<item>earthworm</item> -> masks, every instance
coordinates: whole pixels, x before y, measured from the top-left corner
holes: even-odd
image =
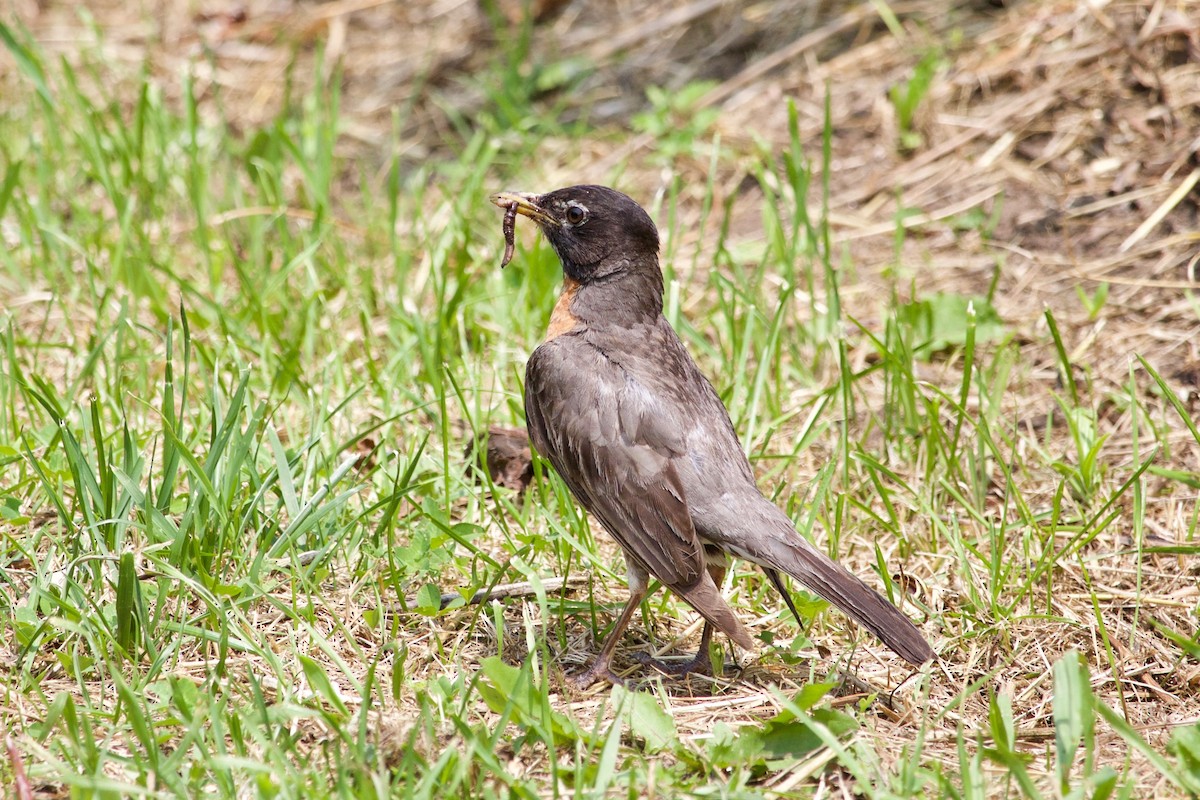
[[[515,234],[515,223],[517,215],[518,203],[512,202],[506,208],[503,220],[503,232],[505,240],[505,248],[501,264],[502,269],[510,262],[514,254],[515,242],[514,238]]]

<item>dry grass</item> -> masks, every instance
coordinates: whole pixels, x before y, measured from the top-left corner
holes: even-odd
[[[1200,402],[1200,314],[1193,290],[1200,284],[1200,2],[1173,1],[974,3],[945,14],[941,2],[896,2],[899,29],[888,32],[872,4],[813,3],[796,12],[783,3],[741,4],[693,0],[650,11],[623,1],[606,8],[543,1],[531,42],[537,59],[579,55],[597,64],[564,111],[619,129],[642,102],[644,86],[716,81],[699,104],[721,111],[714,126],[733,153],[788,147],[786,98],[795,98],[805,151],[819,153],[827,90],[833,132],[829,206],[834,242],[853,265],[843,285],[843,301],[865,329],[882,329],[891,270],[915,293],[985,294],[998,268],[995,308],[1021,341],[1022,381],[1010,384],[1005,413],[1031,436],[1006,443],[1013,463],[1023,463],[1034,444],[1053,454],[1069,452],[1065,425],[1044,436],[1064,389],[1044,310],[1050,309],[1098,415],[1108,463],[1130,466],[1135,448],[1127,416],[1105,411],[1127,390],[1134,353],[1146,358],[1180,395],[1194,419]],[[969,596],[948,552],[920,546],[939,537],[922,509],[913,507],[901,522],[911,550],[903,560],[940,659],[926,699],[873,641],[860,640],[846,667],[869,687],[899,687],[892,710],[877,703],[867,735],[885,763],[909,745],[926,707],[944,711],[928,734],[927,754],[954,770],[961,730],[986,729],[991,689],[1011,696],[1022,749],[1037,755],[1052,746],[1050,665],[1072,647],[1092,666],[1093,691],[1159,748],[1175,726],[1200,722],[1200,667],[1160,633],[1154,621],[1196,640],[1200,566],[1193,556],[1137,555],[1132,527],[1120,522],[1052,571],[1048,608],[1028,602],[989,628],[972,625],[960,609]],[[202,101],[220,87],[221,113],[233,126],[251,130],[274,118],[289,81],[300,90],[318,50],[342,71],[343,151],[375,166],[398,123],[402,165],[449,156],[454,122],[446,108],[469,117],[487,98],[479,71],[514,28],[503,29],[472,2],[337,2],[155,3],[132,15],[123,2],[90,2],[108,56],[135,69],[147,55],[169,94],[185,64],[193,67]],[[651,137],[614,134],[607,138],[550,141],[526,188],[613,179],[635,197],[653,198],[676,176],[688,182],[677,228],[682,253],[699,246],[698,268],[679,272],[694,287],[703,287],[717,220],[699,230],[700,206],[710,178],[715,208],[733,200],[732,240],[751,243],[762,238],[762,192],[733,157],[710,176],[707,161],[679,159],[669,171],[653,158]],[[780,711],[772,686],[788,691],[809,676],[776,662],[751,660],[724,681],[669,684],[665,697],[682,738],[705,737],[718,721],[737,726]],[[413,680],[475,667],[497,647],[492,617],[469,610],[428,620],[406,643]],[[1145,542],[1196,545],[1198,497],[1161,477],[1147,481]],[[888,93],[931,48],[947,54],[913,124],[924,143],[907,154],[896,145],[901,132]],[[68,54],[93,39],[68,4],[16,0],[16,12],[45,48]],[[329,640],[375,640],[352,585],[330,590],[312,629]],[[1200,474],[1200,446],[1148,385],[1140,400],[1166,432],[1159,467]],[[518,658],[527,639],[552,626],[533,604],[508,604],[505,658]],[[1029,506],[1048,509],[1062,477],[1031,459],[1018,478]],[[875,545],[895,564],[897,542],[874,541],[865,524],[841,540],[849,566],[866,575]],[[592,716],[612,711],[602,699],[565,690],[550,701],[590,726]],[[953,394],[961,381],[961,363],[924,365],[920,379]],[[698,638],[689,618],[661,614],[655,621],[658,642]],[[866,379],[859,433],[866,436],[885,402],[883,384]],[[776,479],[800,485],[827,454],[818,442]],[[569,668],[595,651],[589,636],[575,627],[560,660]],[[403,730],[416,705],[410,696],[381,714],[381,730]],[[516,774],[544,770],[544,753],[529,748],[507,756]],[[1142,758],[1109,730],[1101,747],[1113,764]],[[1107,283],[1108,302],[1091,314],[1075,291],[1093,292]],[[1142,797],[1174,792],[1147,768]],[[990,233],[962,220],[975,208],[995,217]],[[924,479],[917,464],[887,465],[914,486]],[[1009,498],[998,485],[992,511],[1015,520]],[[778,775],[762,788],[788,791],[794,772]],[[1002,559],[1023,559],[1020,537],[1013,536]],[[267,636],[281,618],[265,614],[253,624]],[[620,600],[621,587],[608,584],[604,600]],[[270,673],[244,661],[228,668]],[[634,631],[624,649],[644,646]],[[896,252],[898,218],[906,231]],[[1109,490],[1126,476],[1106,475]],[[987,689],[962,693],[975,680]]]

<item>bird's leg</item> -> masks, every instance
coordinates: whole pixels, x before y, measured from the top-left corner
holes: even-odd
[[[630,585],[631,596],[597,657],[585,671],[568,679],[579,688],[585,688],[599,679],[604,679],[611,683],[624,685],[625,681],[611,670],[612,655],[623,633],[629,624],[638,607],[647,594],[646,581],[636,582],[631,580]]]
[[[667,662],[653,657],[646,653],[639,653],[634,656],[639,663],[652,667],[665,674],[681,677],[694,673],[712,676],[712,662],[710,652],[711,641],[714,625],[706,620],[703,628],[701,641],[696,656],[684,662]],[[708,560],[707,569],[716,586],[720,587],[725,577],[727,563],[723,557],[718,560]]]
[[[710,654],[710,645],[714,626],[710,622],[705,621],[699,648],[694,657],[682,662],[669,662],[656,658],[644,652],[639,652],[634,655],[635,660],[644,665],[649,666],[665,674],[680,677],[695,673],[706,675],[712,675],[712,664]]]

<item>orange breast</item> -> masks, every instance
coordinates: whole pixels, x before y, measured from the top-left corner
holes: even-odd
[[[564,277],[563,289],[551,315],[546,335],[544,341],[549,341],[575,328],[579,321],[570,310],[571,303],[580,287],[580,284],[568,278]]]

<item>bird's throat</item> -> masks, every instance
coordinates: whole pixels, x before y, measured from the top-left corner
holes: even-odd
[[[549,341],[574,329],[580,322],[579,318],[575,316],[571,309],[571,305],[580,287],[579,283],[568,276],[564,276],[563,289],[551,315],[546,335],[545,341]]]

